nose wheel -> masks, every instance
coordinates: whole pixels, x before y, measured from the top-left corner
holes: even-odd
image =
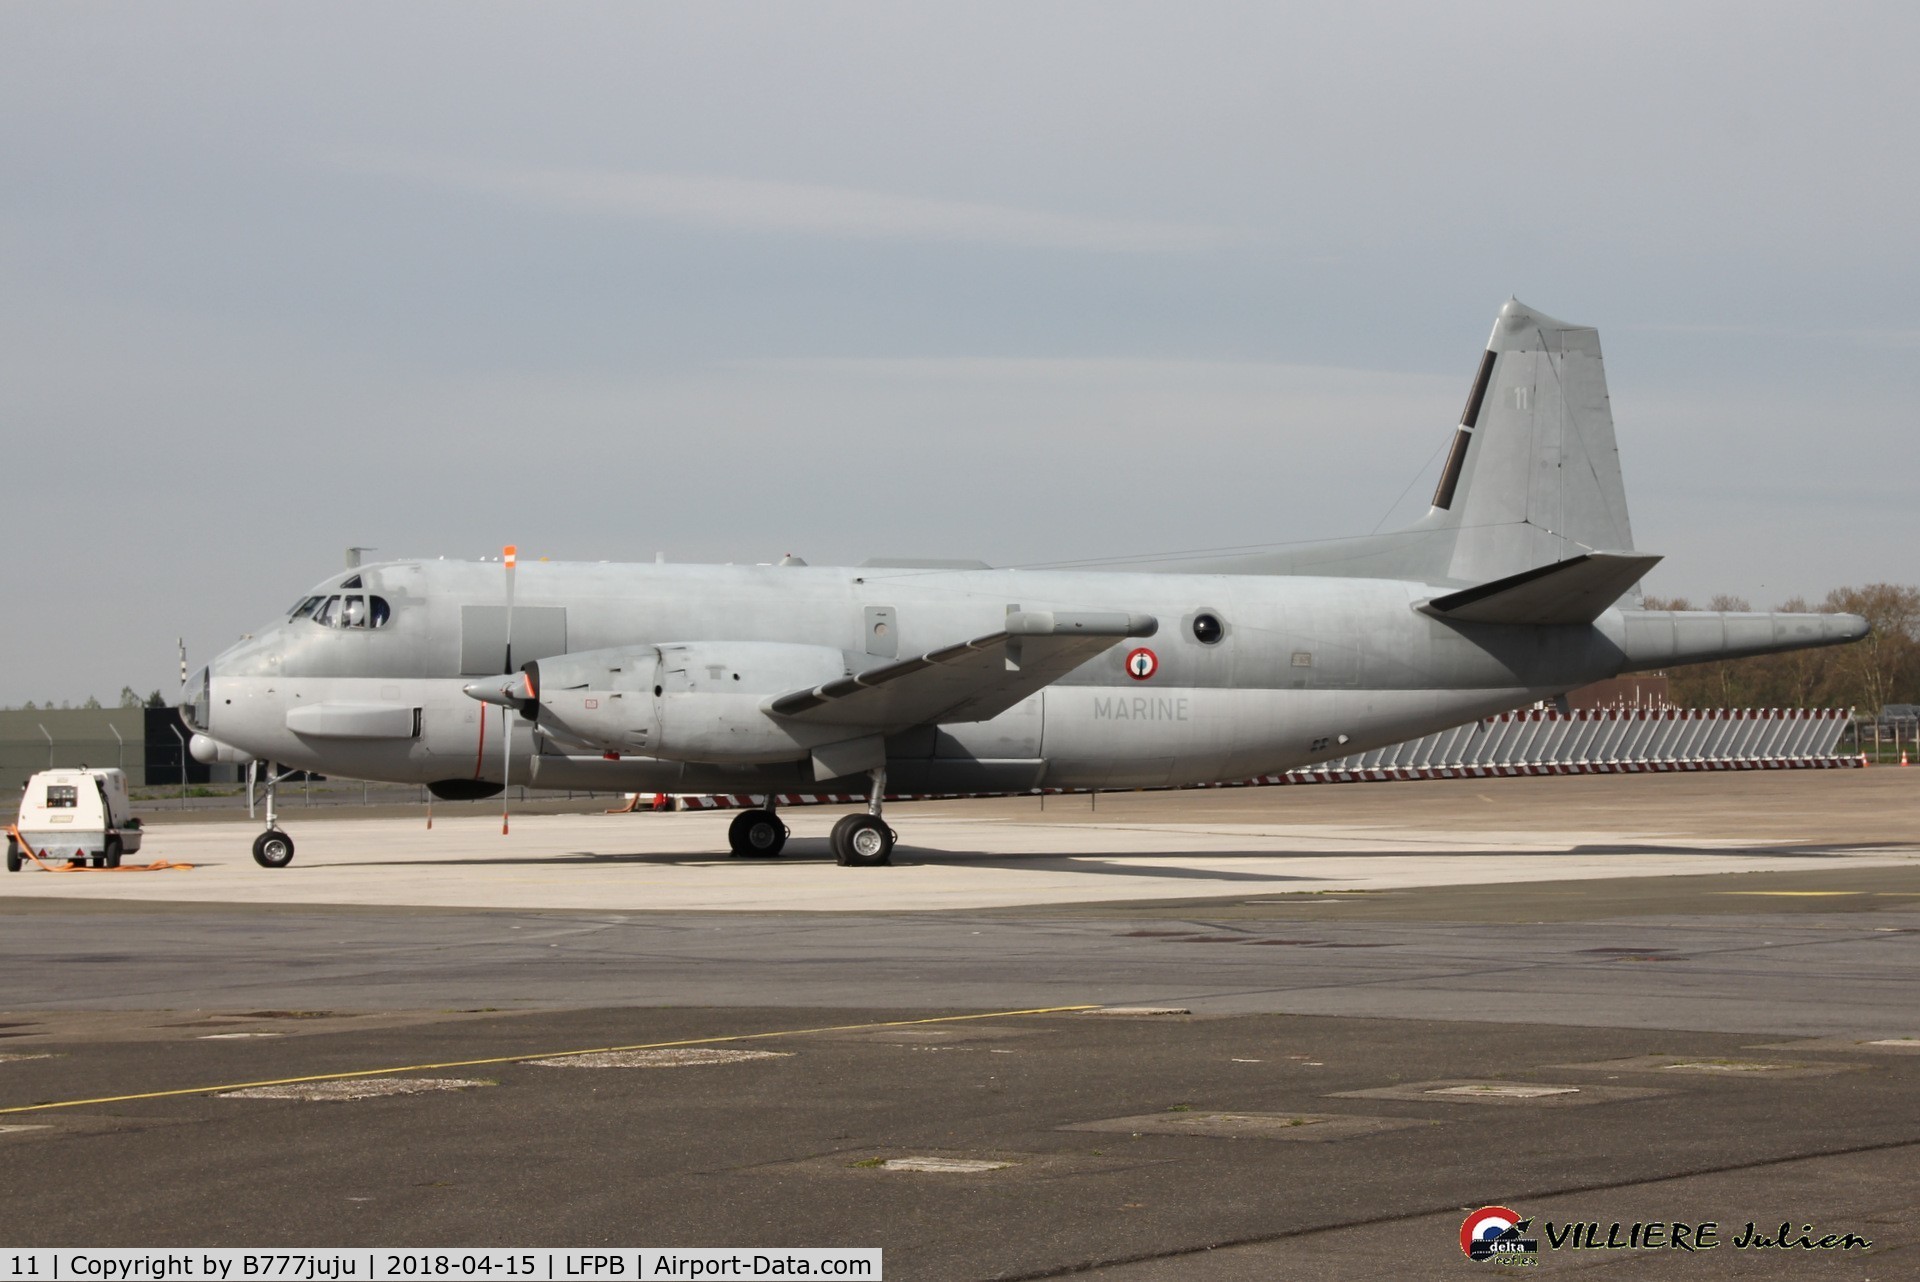
[[[255,840],[252,847],[252,856],[256,863],[265,868],[283,868],[291,864],[295,851],[293,839],[279,827],[275,807],[278,784],[296,773],[293,769],[275,774],[273,763],[267,762],[264,774],[264,811],[265,829]],[[250,814],[257,764],[250,764],[248,777]]]
[[[282,868],[291,863],[295,850],[294,842],[288,834],[276,828],[262,833],[255,840],[252,850],[253,858],[260,866],[268,868]]]

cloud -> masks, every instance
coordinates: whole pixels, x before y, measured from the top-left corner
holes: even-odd
[[[446,162],[382,158],[352,162],[351,167],[410,177],[535,207],[603,217],[648,219],[749,234],[799,234],[847,239],[980,244],[1107,253],[1181,253],[1199,251],[1227,243],[1230,234],[1216,227],[1098,218],[982,202],[936,199],[854,187],[701,174],[600,169],[483,167]]]

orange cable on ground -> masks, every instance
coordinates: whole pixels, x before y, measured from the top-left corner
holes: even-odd
[[[173,870],[192,870],[195,865],[162,860],[144,864],[124,864],[110,868],[96,868],[73,862],[49,864],[30,845],[20,833],[17,825],[9,824],[4,831],[13,839],[27,858],[43,872],[57,873],[104,872],[135,872]]]

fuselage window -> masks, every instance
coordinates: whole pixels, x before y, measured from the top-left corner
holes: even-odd
[[[329,596],[321,606],[312,615],[313,621],[323,626],[338,626],[335,620],[335,612],[336,606],[341,598],[337,596]]]

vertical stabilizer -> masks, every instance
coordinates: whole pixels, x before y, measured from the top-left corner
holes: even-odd
[[[1594,328],[1565,324],[1510,298],[1498,314],[1487,348],[1482,354],[1429,511],[1410,526],[1387,533],[1219,558],[1190,556],[1142,566],[1153,570],[1242,574],[1293,574],[1412,579],[1435,584],[1484,584],[1593,553],[1628,553],[1634,550],[1598,334]]]
[[[1492,580],[1590,552],[1632,550],[1633,544],[1597,330],[1557,321],[1510,299],[1499,313],[1429,513],[1419,526],[1454,531],[1445,577],[1467,583]]]

